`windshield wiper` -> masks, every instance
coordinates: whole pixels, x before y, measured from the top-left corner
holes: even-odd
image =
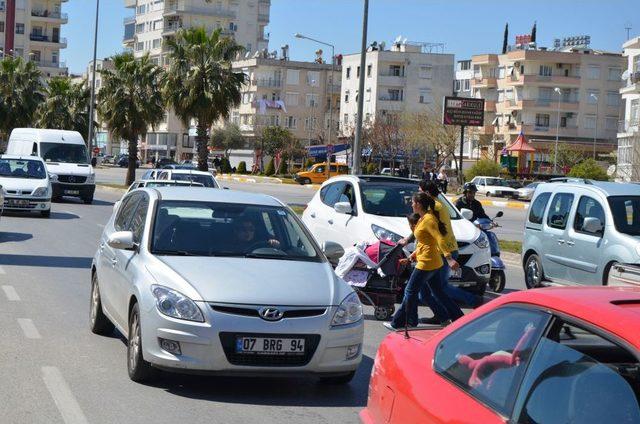
[[[175,251],[163,250],[156,250],[152,252],[155,253],[153,254],[172,256],[208,256],[204,254],[198,254],[182,250]]]
[[[270,259],[285,260],[289,260],[292,258],[286,255],[274,254],[262,254],[252,253],[248,253],[243,256],[246,258]]]

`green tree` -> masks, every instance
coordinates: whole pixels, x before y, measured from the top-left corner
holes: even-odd
[[[240,161],[237,168],[237,173],[240,174],[247,174],[247,165],[245,161]]]
[[[89,117],[90,89],[84,84],[73,84],[69,77],[58,76],[50,78],[45,88],[45,101],[39,105],[37,112],[37,126],[43,128],[73,130],[78,132],[84,136],[88,133],[90,122]],[[96,126],[95,121],[92,125]]]
[[[179,31],[175,39],[166,40],[170,50],[169,57],[170,63],[164,88],[164,93],[167,103],[187,127],[194,119],[196,124],[196,142],[198,157],[198,170],[208,171],[208,142],[208,131],[217,120],[228,118],[231,107],[239,104],[241,99],[241,88],[245,80],[245,74],[241,72],[234,72],[231,63],[244,49],[232,39],[222,35],[222,30],[218,29],[209,35],[202,26]]]
[[[609,179],[606,171],[602,167],[598,165],[596,161],[592,159],[587,159],[572,168],[568,175],[569,177],[589,179],[601,181],[608,181]]]
[[[224,151],[224,156],[228,159],[232,150],[239,149],[243,147],[245,143],[245,138],[242,134],[238,126],[234,124],[229,124],[222,128],[215,129],[212,133],[210,141],[210,147]]]
[[[496,177],[500,176],[501,169],[502,169],[500,165],[492,160],[488,159],[484,159],[477,162],[470,168],[465,172],[465,176],[467,181],[472,179],[476,176],[487,176]]]
[[[36,111],[39,105],[43,100],[43,89],[41,81],[41,73],[33,62],[25,62],[21,57],[13,58],[6,55],[0,62],[0,140],[7,140],[12,130],[21,127],[29,127],[33,125]]]
[[[272,157],[281,152],[289,145],[292,143],[293,136],[288,129],[276,126],[268,126],[263,129],[262,134],[262,140],[265,154]]]
[[[114,138],[127,140],[129,157],[128,169],[125,184],[130,185],[135,179],[135,168],[138,155],[138,140],[140,136],[146,134],[148,127],[157,125],[163,120],[165,112],[161,89],[164,75],[161,68],[152,63],[148,55],[136,60],[131,52],[113,56],[114,70],[101,70],[103,84],[98,96],[98,113],[102,122],[105,122]]]
[[[287,158],[286,156],[283,156],[278,167],[277,175],[285,175],[288,173]]]
[[[273,158],[271,158],[267,165],[265,169],[265,175],[270,176],[274,175],[276,171],[275,168],[275,163]]]
[[[550,152],[550,156],[549,160],[552,167],[557,161],[558,173],[561,173],[564,168],[569,168],[581,162],[585,159],[585,155],[583,151],[578,150],[566,144],[562,143],[558,145],[557,156],[555,150]]]

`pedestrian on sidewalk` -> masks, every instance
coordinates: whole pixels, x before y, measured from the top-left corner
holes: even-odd
[[[443,168],[440,172],[438,175],[438,179],[440,183],[441,191],[445,194],[447,194],[448,182],[448,177]]]
[[[412,207],[414,212],[420,215],[420,220],[416,226],[414,232],[415,238],[418,242],[414,257],[416,262],[416,266],[405,289],[404,297],[401,305],[394,315],[391,322],[385,324],[388,328],[397,329],[407,326],[415,328],[418,324],[418,298],[423,286],[427,285],[434,297],[443,307],[442,313],[446,320],[455,320],[464,314],[460,309],[444,292],[440,286],[439,271],[443,265],[442,255],[439,246],[444,244],[443,238],[447,230],[435,212],[435,201],[424,193],[416,193],[412,199]],[[449,266],[456,268],[457,264],[452,261]]]

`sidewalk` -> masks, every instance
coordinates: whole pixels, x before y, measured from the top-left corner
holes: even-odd
[[[283,184],[282,179],[278,178],[258,176],[253,175],[231,174],[218,174],[216,177],[217,180],[224,181],[231,181],[243,183],[251,183],[266,184],[264,183],[273,184]]]

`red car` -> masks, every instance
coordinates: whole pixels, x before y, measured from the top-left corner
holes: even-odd
[[[407,338],[402,330],[386,336],[378,351],[370,381],[368,405],[360,414],[362,423],[474,423],[559,423],[593,424],[610,423],[640,423],[640,289],[636,288],[549,288],[509,294],[492,301],[442,330],[410,330]]]

